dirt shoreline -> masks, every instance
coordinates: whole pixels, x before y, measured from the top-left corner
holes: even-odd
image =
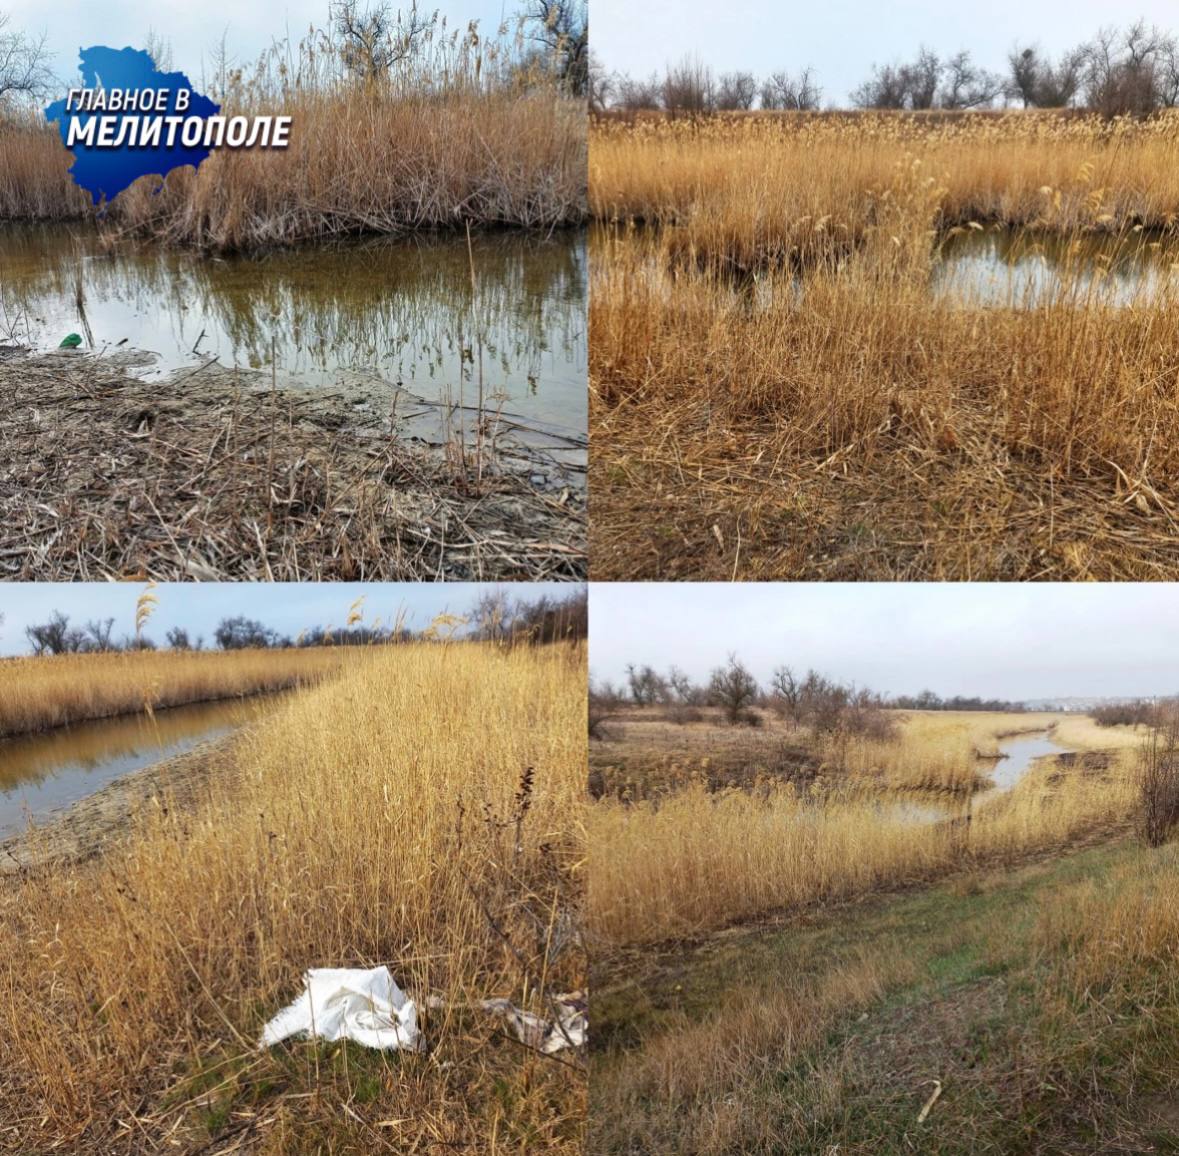
[[[389,396],[379,380],[363,374],[346,377],[337,391],[294,389],[271,380],[269,374],[231,370],[209,361],[157,383],[133,376],[143,354],[102,357],[68,351],[41,353],[0,346],[0,400],[6,415],[5,437],[0,442],[0,576],[10,580],[73,581],[118,579],[197,580],[579,580],[587,575],[584,443],[576,432],[530,428],[506,415],[485,413],[480,424],[483,452],[442,443],[439,408],[405,393]]]
[[[237,770],[231,752],[241,730],[229,734],[203,743],[187,751],[122,776],[92,794],[47,817],[42,824],[0,841],[0,879],[19,877],[95,858],[132,830],[135,817],[149,806],[192,808],[215,775],[223,786],[230,784]]]

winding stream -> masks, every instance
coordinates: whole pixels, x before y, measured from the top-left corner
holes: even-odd
[[[992,783],[970,796],[969,809],[974,810],[1014,788],[1031,769],[1035,762],[1042,757],[1067,753],[1070,749],[1052,740],[1052,729],[1039,732],[1014,736],[998,741],[998,749],[1007,757],[987,761],[986,773]],[[964,801],[941,802],[924,799],[882,800],[876,807],[881,818],[893,822],[922,825],[940,822],[959,817],[966,805]]]

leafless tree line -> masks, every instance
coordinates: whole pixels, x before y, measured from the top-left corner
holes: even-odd
[[[873,691],[834,681],[811,669],[801,676],[785,665],[775,668],[768,686],[762,686],[746,665],[733,653],[724,664],[712,669],[706,682],[699,683],[674,665],[665,674],[648,665],[628,665],[624,687],[605,682],[591,685],[591,724],[600,727],[610,713],[626,706],[665,706],[674,721],[685,723],[703,719],[702,707],[719,708],[724,719],[731,725],[760,726],[763,720],[758,710],[769,711],[794,726],[805,728],[818,735],[853,735],[885,739],[895,737],[894,725],[885,713],[889,704]]]
[[[462,638],[516,645],[536,645],[584,640],[588,634],[588,599],[584,587],[559,596],[512,597],[504,588],[481,591],[466,614],[456,616],[455,623],[465,629]],[[271,628],[258,620],[239,615],[220,618],[212,633],[211,645],[221,650],[304,648],[322,646],[361,646],[403,643],[433,638],[429,629],[417,632],[407,628],[399,618],[387,624],[355,624],[344,627],[312,626],[293,638]],[[105,653],[159,649],[159,644],[142,632],[115,637],[115,617],[93,619],[78,627],[65,612],[54,611],[46,621],[25,626],[24,632],[33,656]],[[205,639],[177,626],[166,631],[165,648],[186,651],[205,649]]]
[[[912,59],[874,67],[870,76],[851,93],[851,104],[857,108],[885,110],[970,110],[1012,105],[1025,108],[1084,108],[1106,115],[1145,115],[1163,108],[1179,107],[1179,37],[1140,20],[1124,28],[1104,27],[1091,39],[1053,58],[1038,45],[1016,43],[1000,71],[980,66],[967,48],[944,57],[923,45]],[[796,73],[778,71],[760,80],[752,72],[738,71],[717,74],[698,58],[688,57],[645,79],[607,70],[596,58],[589,65],[589,99],[597,111],[614,108],[626,111],[660,110],[672,114],[697,114],[754,109],[811,111],[819,108],[823,92],[812,67]]]
[[[589,94],[592,107],[600,112],[611,107],[627,111],[662,110],[670,113],[703,114],[719,111],[737,111],[750,109],[812,111],[820,107],[822,92],[813,69],[807,67],[796,73],[777,71],[760,80],[751,72],[739,70],[715,75],[710,67],[697,58],[688,57],[666,68],[663,74],[653,73],[646,78],[634,77],[622,72],[609,72],[596,57],[590,57]]]

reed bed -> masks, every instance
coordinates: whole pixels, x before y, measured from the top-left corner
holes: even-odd
[[[72,161],[54,128],[47,126],[39,113],[11,108],[0,112],[0,220],[62,221],[81,218],[87,214],[91,202],[87,194],[71,180],[67,171]]]
[[[434,1145],[460,1151],[581,1151],[585,1085],[577,1058],[545,1058],[505,1036],[494,1018],[466,1010],[474,1000],[501,996],[544,1012],[547,995],[581,988],[585,969],[577,933],[583,840],[585,659],[583,647],[502,648],[472,644],[415,644],[376,650],[331,681],[300,691],[242,736],[232,749],[234,772],[217,780],[195,810],[150,804],[124,842],[95,863],[44,872],[0,891],[1,1104],[5,1141],[21,1151],[128,1152],[164,1144],[195,1152],[234,1143],[269,1152],[414,1150]],[[310,966],[370,966],[380,963],[418,1000],[439,994],[447,1007],[425,1014],[429,1055],[387,1055],[356,1048],[290,1044],[262,1053],[253,1048],[263,1023],[297,992],[300,974]]]
[[[412,43],[412,52],[393,68],[367,77],[348,67],[346,50],[327,31],[313,30],[299,43],[280,42],[250,70],[225,72],[208,86],[225,115],[288,115],[293,118],[288,149],[218,150],[197,169],[185,168],[168,175],[158,195],[159,178],[144,177],[113,201],[103,229],[212,250],[246,250],[361,233],[391,233],[472,226],[552,229],[585,221],[586,115],[584,102],[570,98],[541,70],[530,72],[518,64],[518,41],[505,30],[482,39],[474,27],[461,35],[435,21]],[[68,177],[70,158],[54,128],[40,127],[31,114],[0,123],[0,218],[57,219],[93,215],[94,209]]]
[[[0,738],[44,730],[73,723],[221,699],[267,693],[314,684],[339,671],[345,662],[340,651],[327,648],[250,649],[233,651],[141,651],[0,659]],[[362,660],[364,652],[347,651],[348,658]]]
[[[600,799],[591,810],[590,837],[593,859],[589,925],[611,948],[694,936],[760,916],[930,880],[958,868],[1057,848],[1098,831],[1128,827],[1137,796],[1132,766],[1140,738],[1130,727],[1108,736],[1100,759],[1041,760],[1009,791],[973,801],[970,793],[985,783],[992,764],[978,761],[980,743],[994,750],[998,736],[1046,724],[1054,716],[965,714],[950,719],[915,712],[891,752],[879,743],[849,744],[842,753],[847,765],[827,764],[802,784],[762,775],[749,789],[710,789],[698,774],[687,774],[650,800],[640,795]],[[924,812],[938,800],[954,800],[945,817]]]
[[[1065,234],[1084,229],[1112,233],[1136,226],[1153,229],[1171,228],[1179,214],[1179,114],[1167,114],[1145,121],[1022,111],[1004,116],[872,113],[838,116],[780,114],[683,119],[595,120],[592,129],[590,211],[595,221],[674,226],[674,251],[691,254],[701,263],[751,270],[788,262],[798,268],[850,250],[917,211],[925,225],[942,230],[973,223],[1054,230]]]
[[[1179,350],[1174,279],[1168,275],[1129,295],[1119,288],[1107,261],[1087,262],[1087,242],[1107,235],[1116,262],[1169,252],[1179,188],[1174,178],[1179,118],[1167,116],[1143,123],[1032,115],[946,119],[905,117],[749,118],[594,124],[591,154],[591,208],[595,218],[591,359],[596,578],[1014,579],[1159,579],[1179,574],[1175,521],[1179,459],[1167,448],[1179,433]],[[1064,255],[1052,283],[1036,294],[989,302],[970,290],[933,292],[944,248],[955,232],[997,229],[1028,239],[1050,236]]]
[[[999,755],[1001,739],[1053,729],[1064,745],[1076,751],[1136,746],[1141,738],[1134,728],[1098,728],[1090,721],[1047,712],[889,711],[886,717],[898,730],[891,739],[848,734],[817,734],[761,710],[756,729],[723,725],[719,718],[691,723],[668,721],[661,708],[625,708],[608,715],[603,727],[608,738],[591,746],[592,783],[596,792],[628,800],[651,798],[695,784],[714,790],[729,787],[760,788],[787,783],[818,790],[854,788],[882,792],[920,792],[935,800],[940,796],[960,797],[990,786],[991,756]]]

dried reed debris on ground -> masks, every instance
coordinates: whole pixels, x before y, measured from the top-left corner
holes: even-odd
[[[586,569],[584,492],[550,460],[520,445],[502,454],[486,440],[481,467],[466,453],[404,437],[393,422],[340,396],[269,389],[255,379],[210,364],[161,384],[140,380],[112,362],[81,355],[8,352],[0,358],[0,396],[6,427],[0,450],[0,574],[13,580],[93,580],[109,578],[299,580],[542,579],[583,577]]]

